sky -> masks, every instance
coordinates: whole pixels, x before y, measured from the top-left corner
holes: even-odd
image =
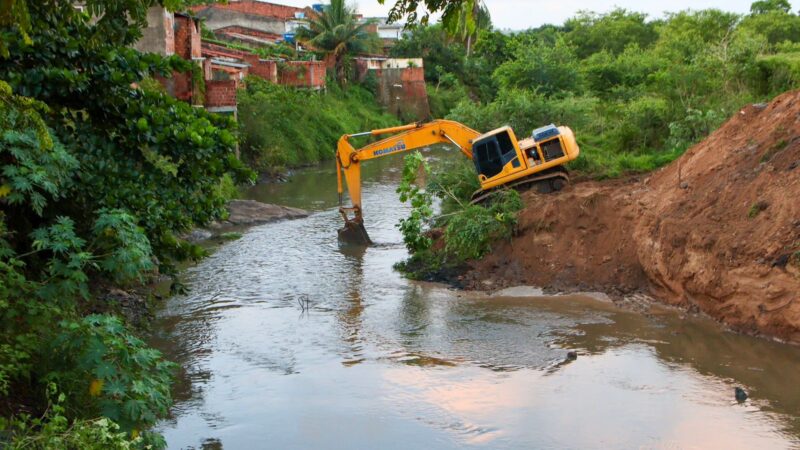
[[[644,12],[654,18],[661,17],[664,11],[674,12],[686,9],[698,9],[715,8],[738,13],[747,13],[753,0],[671,0],[667,1],[641,0],[560,0],[539,1],[523,0],[484,0],[490,11],[494,26],[506,30],[521,30],[546,24],[562,24],[564,20],[575,15],[579,10],[588,10],[600,12],[606,12],[613,9],[617,6],[640,12]],[[386,0],[386,5],[380,5],[377,0],[356,0],[356,4],[360,13],[369,17],[379,17],[387,15],[393,0]],[[318,0],[269,0],[276,3],[298,6],[307,6],[313,3],[325,3]]]

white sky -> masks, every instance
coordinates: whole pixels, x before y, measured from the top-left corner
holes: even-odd
[[[753,0],[672,0],[668,1],[640,0],[544,0],[540,1],[522,0],[484,0],[490,11],[494,26],[500,29],[520,30],[539,26],[546,23],[560,24],[580,10],[588,10],[600,12],[606,12],[617,6],[640,12],[645,12],[652,18],[661,17],[664,11],[675,12],[687,9],[698,9],[715,8],[738,13],[747,13]],[[367,16],[386,16],[394,0],[386,0],[386,5],[380,5],[377,0],[356,0],[359,12]],[[297,6],[307,6],[314,3],[325,3],[325,1],[309,0],[271,0],[271,2]]]

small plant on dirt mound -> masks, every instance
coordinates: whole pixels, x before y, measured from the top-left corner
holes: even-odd
[[[759,215],[763,211],[767,209],[769,205],[766,201],[761,200],[752,204],[748,212],[748,218],[752,219]]]
[[[517,215],[523,206],[519,194],[512,190],[499,191],[482,206],[469,204],[469,199],[476,185],[474,172],[465,170],[453,170],[449,167],[433,174],[427,190],[422,189],[417,182],[417,176],[421,171],[430,175],[430,170],[421,153],[415,152],[406,157],[402,180],[398,192],[402,201],[411,203],[412,213],[398,224],[411,257],[395,267],[412,278],[429,280],[447,278],[450,274],[457,273],[467,260],[480,258],[489,252],[494,242],[511,237],[517,222]],[[434,196],[442,199],[443,215],[434,216],[432,205]]]

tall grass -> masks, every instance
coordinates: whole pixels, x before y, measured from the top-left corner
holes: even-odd
[[[289,167],[308,165],[333,158],[337,140],[344,134],[397,125],[397,119],[381,110],[371,93],[361,86],[353,85],[343,89],[334,83],[328,83],[327,93],[302,90],[275,85],[256,78],[249,78],[246,83],[247,87],[239,93],[239,118],[241,137],[241,150],[243,158],[255,168],[269,172],[279,171]]]

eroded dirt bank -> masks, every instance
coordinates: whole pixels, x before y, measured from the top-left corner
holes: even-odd
[[[491,255],[473,264],[463,281],[475,288],[493,288],[525,284],[566,291],[597,289],[619,297],[642,291],[668,304],[704,312],[738,331],[769,336],[800,344],[800,91],[784,94],[769,104],[745,107],[706,140],[687,151],[678,161],[648,176],[620,181],[579,183],[556,195],[525,194],[526,208],[520,215],[519,235],[510,243],[499,244]]]

